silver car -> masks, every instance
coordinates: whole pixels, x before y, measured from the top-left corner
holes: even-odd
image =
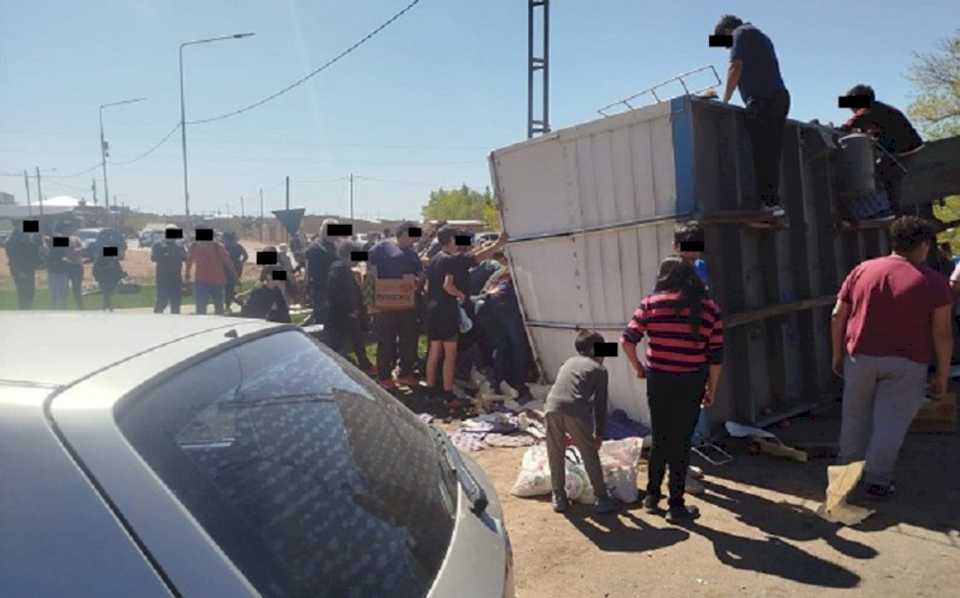
[[[0,315],[0,569],[0,595],[7,597],[82,597],[406,596],[513,597],[512,552],[494,489],[479,467],[460,455],[444,434],[430,427],[352,366],[298,327],[222,317],[35,312]]]

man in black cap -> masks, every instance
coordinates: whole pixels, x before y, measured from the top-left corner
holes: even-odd
[[[715,34],[733,36],[728,73],[723,99],[726,104],[737,87],[746,108],[746,125],[751,144],[758,195],[763,206],[775,215],[783,215],[779,195],[779,176],[784,127],[790,104],[790,96],[782,79],[778,61],[772,42],[761,30],[733,15],[723,15],[715,29]]]
[[[156,265],[156,290],[157,294],[154,313],[163,313],[169,303],[172,314],[179,314],[182,296],[182,278],[183,266],[187,258],[186,251],[177,239],[168,237],[163,242],[154,244],[151,250],[151,259]]]

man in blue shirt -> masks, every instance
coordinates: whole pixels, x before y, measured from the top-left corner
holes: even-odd
[[[406,310],[393,310],[376,313],[374,317],[374,328],[377,340],[377,374],[381,384],[388,388],[396,386],[391,375],[399,353],[400,371],[396,382],[406,386],[414,386],[417,381],[414,375],[414,370],[418,360],[417,350],[419,334],[416,308]],[[396,279],[411,274],[419,277],[423,270],[421,260],[413,248],[414,240],[410,235],[410,229],[416,226],[410,222],[403,222],[397,229],[396,241],[389,239],[382,240],[370,250],[368,265],[373,275],[380,279]]]
[[[727,80],[723,98],[724,103],[730,102],[734,87],[738,89],[746,109],[746,125],[751,144],[758,195],[763,206],[779,216],[782,212],[779,195],[779,175],[784,126],[790,105],[790,96],[782,80],[777,57],[771,40],[759,29],[733,15],[724,15],[716,26],[715,34],[733,36]]]

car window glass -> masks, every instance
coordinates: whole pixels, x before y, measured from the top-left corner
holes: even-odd
[[[392,397],[365,383],[356,370],[300,332],[286,331],[245,343],[181,371],[140,396],[131,398],[118,414],[119,426],[138,452],[263,596],[425,596],[436,576],[451,539],[457,487],[428,428]]]

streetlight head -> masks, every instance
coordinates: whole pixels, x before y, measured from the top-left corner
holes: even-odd
[[[254,36],[256,34],[253,32],[249,32],[247,33],[241,33],[235,34],[231,37],[237,39]]]

